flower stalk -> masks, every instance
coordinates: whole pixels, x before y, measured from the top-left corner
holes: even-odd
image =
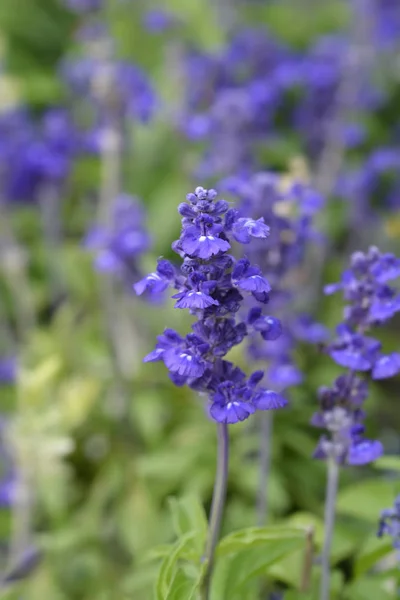
[[[267,411],[261,415],[260,422],[260,445],[259,468],[259,485],[257,501],[257,525],[261,527],[264,525],[268,517],[268,487],[270,475],[272,442],[273,416],[273,412]]]
[[[202,600],[208,600],[210,595],[211,582],[215,558],[215,550],[219,539],[224,509],[226,496],[228,474],[229,452],[229,440],[228,427],[226,423],[218,423],[217,428],[218,436],[217,467],[211,509],[210,513],[208,538],[204,558],[206,565],[206,569],[202,586]]]
[[[321,574],[320,600],[329,600],[330,594],[330,581],[331,577],[330,564],[331,549],[333,536],[335,517],[335,512],[338,486],[339,474],[339,465],[335,457],[330,457],[327,462],[327,483],[325,505],[325,515],[324,519],[325,533],[321,562],[322,571]]]

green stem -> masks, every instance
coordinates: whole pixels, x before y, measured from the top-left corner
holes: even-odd
[[[202,588],[202,600],[209,600],[211,582],[214,565],[215,550],[220,534],[222,520],[226,496],[228,472],[229,452],[229,437],[227,423],[218,423],[218,446],[217,467],[211,508],[209,522],[209,530],[204,559],[206,563],[206,570],[203,581]]]
[[[321,577],[320,600],[329,600],[330,594],[330,557],[334,526],[336,501],[338,487],[339,473],[339,465],[334,457],[329,457],[327,463],[327,483],[325,505],[325,535],[322,556],[322,570]]]
[[[259,485],[257,501],[257,525],[261,527],[265,524],[268,516],[268,488],[270,473],[271,461],[272,439],[273,415],[273,411],[266,411],[261,415],[260,422],[260,445],[259,468]]]

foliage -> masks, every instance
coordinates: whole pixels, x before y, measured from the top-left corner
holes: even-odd
[[[119,325],[131,340],[123,349],[127,366],[124,375],[116,373],[114,357],[108,342],[101,297],[102,275],[94,272],[92,258],[81,243],[94,218],[93,195],[100,182],[99,157],[87,156],[74,163],[61,208],[64,233],[56,251],[47,248],[39,209],[34,202],[11,204],[10,228],[26,251],[26,272],[36,317],[34,327],[20,334],[18,307],[25,290],[12,288],[0,244],[0,358],[18,353],[19,368],[16,382],[0,385],[0,405],[15,466],[35,491],[29,506],[28,546],[34,546],[39,558],[26,577],[0,584],[0,599],[51,600],[199,600],[205,572],[204,552],[215,471],[216,441],[215,428],[205,414],[201,398],[186,387],[174,387],[159,364],[142,364],[142,359],[154,346],[155,336],[167,326],[187,333],[189,320],[176,312],[168,300],[162,306],[143,302],[129,294]],[[236,424],[230,429],[231,447],[226,510],[218,546],[210,600],[254,600],[259,597],[289,600],[319,600],[319,559],[324,537],[325,464],[311,459],[319,434],[308,424],[315,409],[317,387],[332,381],[339,371],[315,345],[299,344],[295,357],[305,377],[303,383],[290,391],[290,407],[275,418],[269,488],[269,525],[255,528],[259,435],[253,423]],[[188,42],[213,51],[221,48],[227,35],[217,18],[216,1],[170,0],[167,7],[184,25],[179,29],[152,36],[142,25],[143,12],[154,3],[109,0],[105,15],[120,56],[143,67],[154,82],[160,105],[152,124],[130,123],[128,130],[130,151],[123,168],[127,191],[143,199],[153,246],[141,260],[140,269],[150,271],[158,256],[172,258],[171,241],[178,237],[179,217],[175,209],[191,186],[202,147],[187,141],[177,127],[176,115],[182,102],[182,81],[170,62]],[[398,417],[398,380],[374,383],[369,401],[369,428],[383,443],[388,455],[362,470],[349,467],[342,469],[332,552],[331,600],[390,600],[400,586],[396,557],[390,541],[375,539],[380,511],[391,505],[399,492]],[[78,53],[74,35],[79,20],[56,0],[0,0],[0,30],[4,45],[4,76],[21,102],[30,106],[34,119],[56,103],[69,107],[72,99],[59,74],[59,60]],[[274,32],[301,51],[313,36],[337,31],[349,21],[349,3],[339,1],[311,3],[293,2],[244,3],[242,18]],[[378,196],[378,212],[364,225],[348,225],[345,203],[334,198],[323,214],[321,224],[332,243],[323,271],[324,282],[336,281],[355,240],[365,247],[372,241],[398,251],[397,215]],[[371,149],[384,146],[397,117],[399,79],[391,87],[389,104],[365,116]],[[269,165],[287,171],[290,161],[304,151],[296,133],[269,140],[264,154]],[[0,505],[1,565],[3,576],[10,573],[7,550],[24,515],[16,509]],[[315,303],[318,320],[330,326],[338,321],[338,302],[321,294]],[[62,281],[62,293],[54,299],[48,257],[53,257]],[[385,346],[398,351],[399,323],[383,332]],[[362,148],[350,155],[353,163],[362,162],[370,149]],[[246,366],[245,354],[235,349],[238,364]],[[307,557],[313,567],[307,577]]]

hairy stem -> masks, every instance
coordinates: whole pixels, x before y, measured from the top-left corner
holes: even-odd
[[[321,561],[322,570],[321,577],[320,600],[329,600],[330,594],[330,557],[333,534],[335,517],[335,512],[339,475],[339,466],[334,457],[330,457],[327,462],[327,483],[325,503],[325,516],[324,520],[325,530],[325,535]]]
[[[206,563],[206,570],[202,587],[202,600],[209,600],[211,582],[214,565],[214,561],[215,549],[219,538],[224,508],[226,496],[228,472],[229,452],[229,440],[228,427],[226,423],[218,423],[218,436],[217,466],[212,502],[209,520],[209,530],[204,559]]]
[[[257,526],[263,526],[268,518],[268,487],[271,462],[272,428],[273,428],[273,411],[266,411],[262,413],[260,421],[260,443],[259,466],[259,482],[257,502]]]

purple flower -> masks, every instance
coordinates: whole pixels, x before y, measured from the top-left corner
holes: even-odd
[[[305,341],[314,344],[325,342],[329,335],[329,331],[327,327],[315,321],[308,315],[303,315],[298,316],[291,324],[291,329],[295,338],[300,341]]]
[[[236,222],[233,231],[235,239],[242,244],[246,244],[250,243],[252,238],[265,238],[269,236],[270,229],[264,222],[264,218],[262,217],[257,220],[252,219],[248,218],[239,218]]]
[[[103,0],[63,0],[66,7],[72,11],[83,14],[84,13],[100,10],[103,4]]]
[[[89,231],[84,241],[85,247],[95,253],[94,265],[97,271],[116,274],[131,288],[140,273],[138,259],[150,245],[150,238],[144,227],[144,215],[139,200],[126,194],[122,194],[114,200],[112,219],[108,227],[96,226]],[[149,289],[154,295],[158,295],[169,285],[164,282],[165,276],[158,271],[138,282],[136,292],[140,294]]]
[[[218,236],[223,230],[223,225],[215,224],[211,218],[204,217],[200,217],[196,220],[196,224],[186,229],[180,241],[182,249],[187,255],[203,259],[208,259],[221,252],[225,252],[230,249],[230,245],[228,241]]]
[[[303,374],[297,366],[289,362],[284,363],[282,359],[274,364],[272,364],[268,371],[268,381],[273,385],[282,390],[291,387],[298,385],[303,381]]]
[[[14,504],[17,492],[17,482],[15,477],[10,471],[0,482],[0,507],[5,508],[11,508]]]
[[[273,391],[269,390],[262,390],[254,397],[254,403],[257,409],[262,410],[268,410],[282,408],[287,405],[287,401],[279,394]]]
[[[377,535],[379,537],[386,535],[392,538],[393,547],[397,552],[398,559],[400,556],[400,494],[395,499],[393,507],[382,511],[381,514]]]
[[[178,18],[172,13],[163,9],[159,8],[157,9],[147,10],[143,17],[143,24],[146,29],[150,32],[154,34],[162,33],[171,29],[179,23]]]
[[[346,302],[343,314],[343,321],[337,328],[337,338],[326,346],[326,351],[336,363],[349,369],[348,373],[337,378],[332,387],[321,388],[319,392],[320,411],[313,416],[312,424],[327,430],[329,434],[321,437],[315,456],[319,458],[333,457],[341,464],[362,465],[371,462],[383,454],[383,447],[379,441],[364,439],[364,422],[365,416],[362,407],[368,395],[368,383],[355,374],[359,371],[363,373],[370,372],[371,377],[376,380],[391,377],[400,372],[400,354],[396,352],[386,355],[381,354],[381,343],[376,339],[366,335],[372,327],[381,325],[395,314],[398,300],[395,290],[386,283],[400,274],[398,259],[391,254],[381,254],[377,248],[371,247],[367,253],[357,252],[352,255],[350,268],[344,271],[340,281],[325,288],[325,293],[334,293],[341,291]]]
[[[391,354],[379,357],[375,363],[372,372],[372,377],[374,380],[388,378],[397,375],[400,371],[400,353],[391,353]]]
[[[0,145],[0,165],[5,199],[9,201],[28,202],[37,202],[47,184],[58,191],[70,173],[73,159],[76,157],[79,145],[77,131],[68,112],[60,108],[52,108],[45,113],[40,121],[35,121],[30,113],[23,111],[6,115],[0,118],[0,134],[2,138]]]
[[[382,456],[384,452],[383,447],[380,441],[374,440],[366,440],[364,439],[358,443],[357,442],[351,445],[348,453],[347,461],[349,465],[358,466],[367,464],[376,460]]]
[[[186,377],[192,377],[196,378],[203,375],[206,367],[204,362],[187,350],[171,349],[164,352],[163,359],[166,366],[171,372]]]
[[[351,331],[347,329],[341,332],[337,340],[329,346],[329,354],[337,364],[355,371],[367,371],[371,369],[379,352],[381,346],[379,342],[371,338],[366,337]]]
[[[181,292],[171,297],[178,299],[174,307],[182,309],[187,308],[200,309],[204,309],[212,305],[217,305],[220,303],[218,301],[202,291],[189,290],[191,291],[187,291]]]
[[[244,398],[241,398],[242,389],[236,386],[233,382],[228,381],[219,384],[216,392],[211,399],[210,413],[213,419],[218,422],[223,422],[231,424],[247,419],[249,415],[254,413],[256,409],[253,404]]]
[[[306,256],[306,246],[319,240],[313,224],[314,217],[323,205],[323,198],[310,186],[295,179],[288,184],[279,174],[271,172],[259,172],[251,175],[246,174],[224,178],[223,185],[231,194],[239,199],[239,217],[232,229],[235,239],[247,245],[245,249],[246,255],[237,265],[238,273],[232,273],[239,290],[254,289],[256,298],[262,301],[261,293],[265,293],[264,299],[285,324],[283,332],[280,320],[275,317],[263,316],[258,308],[252,307],[248,314],[248,321],[256,334],[249,336],[248,353],[251,359],[269,361],[272,367],[267,371],[267,382],[281,390],[299,383],[303,378],[294,363],[294,352],[297,340],[312,342],[326,340],[328,330],[305,315],[296,318],[295,302],[302,292],[297,282],[297,272]],[[243,217],[245,213],[254,215],[254,220]],[[248,263],[252,265],[252,272],[245,269]],[[269,343],[279,337],[278,343]],[[259,265],[255,271],[253,264]]]
[[[136,65],[129,62],[109,58],[105,59],[89,56],[82,59],[70,60],[63,63],[61,71],[63,78],[76,95],[89,102],[94,116],[94,125],[87,135],[92,142],[87,146],[97,151],[104,142],[104,131],[117,112],[119,118],[126,117],[132,118],[144,123],[148,122],[155,112],[157,101],[153,88],[146,74]],[[106,45],[112,45],[105,32],[99,32],[99,40],[93,39],[92,43],[97,41]]]
[[[0,384],[12,384],[15,382],[17,374],[17,360],[13,357],[5,357],[0,359]]]
[[[267,280],[263,277],[261,269],[259,267],[251,265],[249,260],[245,258],[238,260],[232,273],[232,281],[239,289],[256,294],[266,294],[271,291],[271,287]]]
[[[281,322],[277,318],[270,316],[266,316],[262,315],[262,310],[258,307],[253,307],[250,311],[248,317],[248,323],[252,325],[255,331],[260,332],[263,339],[266,340],[276,340],[281,336],[282,332],[282,327]]]
[[[225,200],[216,200],[217,192],[199,187],[177,208],[182,217],[182,229],[180,238],[173,243],[172,247],[182,260],[180,271],[163,258],[159,263],[156,271],[134,286],[138,294],[157,286],[171,285],[178,291],[172,296],[176,301],[175,308],[186,309],[195,317],[191,332],[183,337],[173,330],[167,328],[157,339],[156,348],[143,360],[150,362],[162,360],[169,371],[172,381],[177,385],[187,385],[209,398],[208,412],[215,421],[232,424],[246,419],[257,410],[281,409],[287,403],[281,396],[258,386],[264,374],[257,371],[247,379],[243,371],[223,358],[235,346],[239,345],[251,330],[270,340],[276,340],[282,331],[278,318],[262,315],[262,304],[268,301],[268,294],[271,288],[258,267],[253,266],[248,259],[237,260],[229,253],[233,232],[243,226],[243,219],[237,227],[239,215]],[[246,295],[261,304],[258,308],[254,307],[246,320],[241,309]],[[265,226],[261,221],[256,227],[256,234],[264,235],[261,231]]]

